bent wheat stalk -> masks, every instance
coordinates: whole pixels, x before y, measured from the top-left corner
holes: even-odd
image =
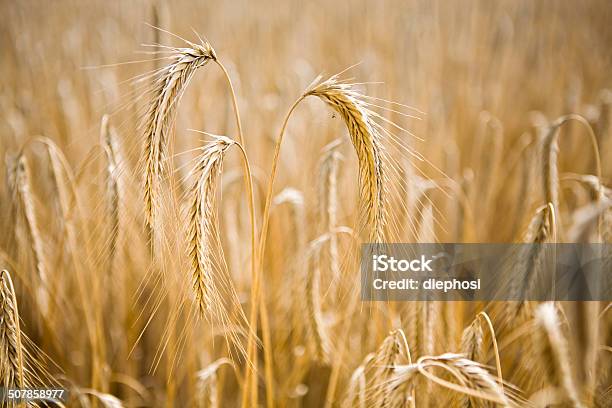
[[[289,119],[301,102],[308,96],[316,96],[325,101],[341,115],[347,127],[359,160],[359,170],[362,201],[362,215],[369,230],[369,241],[380,242],[384,241],[384,231],[386,219],[384,202],[386,196],[384,164],[384,150],[382,146],[381,135],[377,130],[380,126],[373,120],[378,115],[369,110],[362,94],[355,90],[352,84],[340,81],[336,74],[323,82],[319,76],[313,83],[293,104],[284,118],[280,133],[275,142],[272,164],[266,195],[257,257],[258,267],[252,283],[252,305],[261,307],[261,316],[266,317],[265,304],[260,304],[261,286],[261,274],[272,202],[274,185],[282,142]],[[255,337],[253,332],[256,328],[256,316],[252,310],[249,322],[252,328],[247,347],[249,360],[256,361]],[[256,404],[257,387],[249,369],[245,375],[246,383],[250,385],[251,405]],[[248,406],[248,398],[245,393],[242,402],[242,407]],[[267,327],[262,327],[265,345],[268,332]],[[261,326],[267,326],[263,318]]]
[[[600,154],[596,135],[586,119],[579,115],[571,114],[559,118],[554,122],[550,126],[542,141],[542,178],[545,201],[552,204],[554,212],[557,217],[557,222],[559,222],[559,173],[557,164],[559,152],[558,137],[561,126],[572,120],[575,120],[585,125],[588,131],[588,135],[592,145],[595,162],[596,175],[598,180],[601,180],[602,175]],[[602,189],[600,184],[598,190]]]

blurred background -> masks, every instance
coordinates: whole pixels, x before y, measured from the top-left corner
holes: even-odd
[[[260,215],[276,137],[289,106],[319,74],[330,75],[343,71],[364,92],[379,99],[380,113],[408,131],[398,133],[402,143],[427,159],[421,162],[405,154],[399,161],[414,170],[405,170],[408,196],[393,199],[410,203],[413,213],[405,215],[410,225],[391,238],[397,241],[471,242],[519,242],[537,208],[544,204],[537,143],[547,125],[563,114],[575,113],[584,117],[597,136],[602,167],[599,181],[608,187],[612,176],[610,114],[612,75],[612,4],[609,0],[561,1],[296,1],[69,1],[0,1],[0,156],[5,164],[1,167],[0,228],[17,232],[0,237],[1,258],[13,276],[25,332],[31,339],[32,356],[46,368],[33,367],[40,377],[70,385],[83,398],[70,404],[85,404],[90,389],[119,397],[128,406],[195,406],[199,397],[197,371],[228,355],[221,328],[193,318],[187,281],[181,245],[168,245],[162,267],[154,267],[143,222],[139,161],[144,137],[139,124],[151,101],[145,91],[152,80],[144,75],[165,64],[156,45],[185,46],[179,37],[198,43],[198,34],[211,43],[234,83],[256,186],[256,204]],[[309,341],[294,338],[301,319],[291,311],[291,276],[301,240],[310,241],[320,236],[317,181],[323,145],[347,135],[342,119],[317,100],[306,100],[291,118],[282,150],[275,192],[291,187],[300,193],[293,210],[279,209],[271,221],[265,284],[275,355],[276,400],[280,406],[319,406],[341,402],[353,371],[368,353],[376,350],[391,328],[404,327],[411,348],[420,349],[409,323],[411,311],[380,306],[346,311],[346,297],[324,290],[321,299],[325,324],[334,335],[335,348],[351,350],[340,362],[320,364],[303,357]],[[230,94],[220,70],[211,64],[197,71],[181,102],[176,119],[171,167],[181,196],[191,183],[192,160],[206,137],[189,129],[236,137]],[[248,214],[239,179],[239,155],[228,156],[219,215],[221,242],[240,301],[248,309]],[[579,183],[561,182],[561,229],[570,230],[575,212],[592,201],[586,180],[575,175],[596,175],[595,159],[587,127],[573,121],[564,126],[560,140],[559,172]],[[10,191],[10,158],[22,152],[29,160],[33,206],[46,266],[54,286],[53,314],[41,313],[41,296],[34,279],[37,262],[27,242],[37,241],[20,223]],[[124,189],[120,201],[120,231],[108,230],[105,194],[107,172],[100,136],[102,117],[107,114],[123,158],[119,166]],[[358,204],[357,161],[348,144],[344,144],[338,182],[338,225],[356,226]],[[463,329],[485,305],[468,305],[438,311],[449,319],[430,324],[431,333],[443,333],[429,352],[457,351]],[[81,208],[69,218],[57,197],[58,183],[47,143],[31,142],[37,135],[47,137],[62,153],[64,170]],[[221,368],[218,396],[221,406],[237,406],[240,386],[229,368]],[[543,380],[527,379],[515,365],[507,377],[529,396],[541,388]],[[108,267],[104,247],[115,232],[120,237],[114,266]],[[443,393],[417,406],[454,406],[453,397]],[[344,256],[341,269],[354,275],[354,261]],[[353,242],[338,243],[345,254],[356,254]],[[181,241],[179,228],[169,228],[168,240]],[[352,319],[351,336],[344,336],[339,329]],[[508,351],[508,361],[525,352],[521,349]],[[495,365],[491,349],[481,363]],[[333,281],[323,267],[323,285]],[[429,178],[440,183],[437,188],[425,183]],[[84,321],[92,321],[84,334]]]

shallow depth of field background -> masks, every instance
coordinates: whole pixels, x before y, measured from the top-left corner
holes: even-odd
[[[423,163],[405,154],[407,196],[414,213],[404,215],[396,202],[390,210],[395,219],[408,219],[394,241],[483,242],[520,242],[530,219],[544,202],[537,142],[546,123],[571,112],[586,117],[597,134],[604,186],[612,181],[612,137],[610,121],[612,74],[612,4],[608,1],[352,1],[348,2],[302,1],[5,1],[0,1],[0,180],[0,264],[12,274],[30,354],[47,372],[40,375],[90,397],[89,390],[116,395],[127,406],[207,406],[211,389],[217,394],[220,406],[239,406],[241,385],[229,363],[218,368],[216,385],[198,383],[198,371],[231,354],[222,336],[228,328],[196,317],[178,217],[166,219],[167,243],[158,265],[153,262],[144,225],[140,159],[143,137],[138,125],[149,101],[136,77],[160,66],[143,44],[183,45],[179,39],[149,27],[148,22],[197,43],[196,32],[210,42],[232,78],[238,98],[249,158],[254,171],[257,211],[260,215],[276,137],[289,106],[319,74],[332,75],[354,65],[342,76],[361,83],[364,93],[383,99],[375,104],[419,117],[414,119],[391,111],[378,111],[414,135],[398,132],[404,144],[428,159]],[[304,293],[299,270],[313,267],[304,257],[305,245],[325,233],[318,203],[318,170],[323,146],[337,138],[348,140],[342,120],[318,100],[307,100],[291,118],[283,146],[275,192],[291,187],[302,193],[303,207],[293,200],[273,208],[264,269],[265,300],[271,325],[275,400],[279,406],[317,407],[345,400],[352,373],[395,327],[404,329],[413,355],[419,357],[418,330],[429,327],[429,353],[460,352],[461,333],[481,310],[490,311],[497,329],[505,381],[517,385],[525,399],[554,382],[551,365],[533,344],[534,329],[500,327],[490,304],[440,304],[423,316],[416,305],[358,305],[350,300],[358,283],[358,244],[344,235],[339,238],[343,279],[331,280],[327,251],[317,261],[323,278],[320,298],[324,323],[332,344],[331,361],[313,361],[309,336],[298,329],[307,318],[294,303]],[[190,172],[197,149],[207,137],[190,129],[235,137],[236,131],[228,88],[217,66],[211,64],[198,70],[179,106],[171,152],[177,214],[191,181]],[[232,152],[226,161],[218,209],[219,232],[227,267],[245,312],[249,310],[249,226],[238,153]],[[26,234],[12,211],[5,161],[24,146],[32,178],[31,188],[52,290],[51,313],[41,313],[40,288]],[[561,130],[559,164],[561,229],[571,230],[574,214],[592,201],[587,188],[570,176],[597,172],[586,126],[574,121]],[[99,147],[102,115],[109,114],[122,153],[119,231],[109,231],[104,151]],[[63,220],[45,145],[27,140],[42,134],[57,143],[71,167],[80,208],[70,220]],[[357,229],[358,209],[357,161],[348,141],[339,148],[338,225]],[[610,406],[610,312],[601,313],[597,344],[607,345],[592,374],[599,397],[581,394],[586,405]],[[424,382],[416,387],[417,406],[460,406],[455,392]],[[572,305],[561,328],[569,343],[568,359],[578,388],[583,347],[574,337]],[[116,258],[109,267],[104,248],[111,234],[118,234]],[[496,366],[488,333],[482,364]],[[261,351],[260,403],[266,402]],[[426,178],[440,182],[440,187],[427,187]],[[232,363],[242,376],[244,361]],[[384,101],[398,102],[414,108],[399,107]]]

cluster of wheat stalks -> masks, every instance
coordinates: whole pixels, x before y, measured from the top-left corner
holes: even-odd
[[[68,388],[69,400],[48,402],[48,406],[437,407],[612,407],[612,308],[605,302],[361,302],[359,258],[361,242],[612,242],[612,139],[609,41],[612,37],[606,18],[612,12],[607,2],[516,2],[451,4],[413,1],[354,5],[355,10],[322,4],[298,8],[293,1],[267,9],[247,5],[278,35],[268,38],[259,25],[228,5],[203,6],[149,2],[112,11],[97,1],[63,32],[65,15],[77,15],[70,4],[59,2],[55,14],[35,3],[1,6],[11,18],[3,44],[15,63],[2,62],[0,152],[4,160],[0,198],[0,387]],[[536,284],[547,255],[529,246],[505,275],[523,291]],[[142,32],[155,38],[145,48],[145,62],[106,67],[115,43],[134,50],[133,23],[144,20],[154,23]],[[221,48],[184,29],[194,14],[210,20],[191,24],[224,40]],[[319,50],[296,50],[279,35],[300,32]],[[365,62],[335,75],[319,76],[306,60],[319,68],[338,71],[363,57]],[[49,29],[65,35],[60,43],[49,45],[39,35]],[[293,20],[296,13],[327,29],[314,31]],[[407,99],[405,89],[425,105],[420,110],[396,101]],[[251,35],[274,43],[275,47],[246,46]],[[391,37],[394,51],[411,60],[400,64],[387,54]],[[210,15],[241,21],[229,31]],[[384,79],[384,89],[349,77]],[[429,40],[422,47],[410,42],[424,36]],[[285,63],[299,79],[282,70]],[[231,57],[234,46],[243,57]],[[177,29],[182,37],[160,27]]]

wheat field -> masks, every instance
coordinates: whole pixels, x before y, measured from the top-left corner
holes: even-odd
[[[66,388],[68,399],[30,403],[26,406],[113,407],[612,407],[612,309],[609,302],[368,302],[360,300],[360,243],[612,243],[612,3],[606,0],[330,1],[133,1],[1,1],[0,124],[0,388]],[[533,250],[529,272],[537,275],[541,254]]]

